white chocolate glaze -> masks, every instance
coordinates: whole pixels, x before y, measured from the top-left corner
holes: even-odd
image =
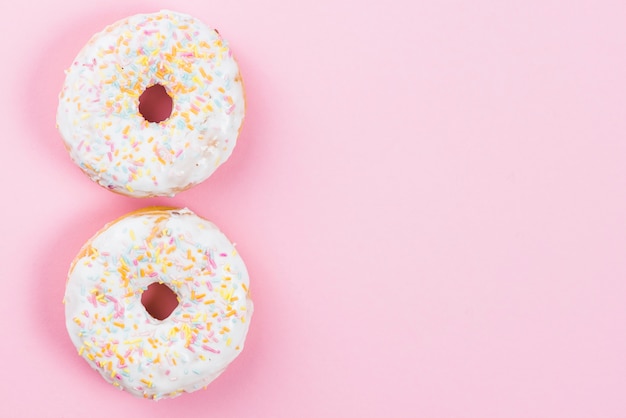
[[[69,271],[64,300],[67,330],[78,352],[105,380],[135,396],[156,399],[173,397],[205,387],[219,375],[236,358],[243,348],[253,309],[248,289],[249,277],[243,261],[227,238],[210,222],[185,209],[148,208],[125,216],[108,225],[84,245]],[[163,283],[176,293],[179,304],[166,320],[159,321],[148,313],[141,301],[141,294],[151,283]]]
[[[133,197],[171,196],[205,180],[232,154],[243,120],[245,111],[244,90],[238,66],[225,40],[214,30],[190,16],[169,11],[136,15],[114,23],[95,35],[80,52],[68,70],[60,96],[57,114],[57,126],[73,161],[93,180],[110,190]],[[147,88],[157,84],[163,85],[173,102],[172,114],[166,120],[157,123],[147,121],[139,111],[139,97]]]

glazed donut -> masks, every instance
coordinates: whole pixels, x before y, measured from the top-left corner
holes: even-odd
[[[245,110],[244,90],[238,66],[225,40],[214,30],[190,16],[169,11],[136,15],[117,22],[95,35],[80,52],[66,73],[57,111],[57,126],[72,160],[93,180],[109,190],[133,197],[171,196],[205,180],[232,154],[243,121]],[[150,87],[160,84],[172,99],[172,112],[168,118],[158,123],[146,120],[139,111],[139,97]]]
[[[219,375],[242,351],[253,311],[253,305],[248,292],[249,279],[245,265],[233,246],[215,225],[188,210],[154,207],[129,214],[107,225],[84,245],[70,267],[64,299],[67,330],[78,352],[105,380],[135,396],[154,399],[169,398],[205,387]],[[176,294],[179,304],[167,318],[159,321],[150,315],[140,300],[143,293],[152,283],[163,283]]]

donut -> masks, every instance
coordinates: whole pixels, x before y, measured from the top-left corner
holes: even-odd
[[[238,66],[227,43],[218,32],[190,16],[170,11],[135,15],[114,23],[92,37],[79,53],[67,71],[57,110],[57,127],[72,160],[93,180],[105,188],[124,195],[136,197],[172,196],[205,180],[231,155],[241,128],[245,112],[244,90]],[[140,97],[153,86],[161,86],[172,101],[171,114],[163,121],[151,122],[140,113]]]
[[[84,245],[70,266],[64,298],[66,325],[69,335],[79,354],[109,383],[138,397],[153,399],[170,398],[205,387],[222,373],[242,351],[253,311],[253,304],[249,295],[249,277],[242,259],[226,236],[213,224],[187,209],[152,207],[126,215],[107,225]],[[153,283],[163,284],[176,294],[178,305],[167,318],[160,320],[153,317],[142,303],[142,293]]]

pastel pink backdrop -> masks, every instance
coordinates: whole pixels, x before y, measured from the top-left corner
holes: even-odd
[[[3,188],[0,315],[1,416],[36,417],[195,417],[626,417],[626,80],[626,2],[615,0],[290,1],[286,0],[93,2],[70,0],[47,2],[25,0],[2,2],[2,149],[0,167]],[[246,348],[236,362],[206,390],[156,403],[130,397],[105,383],[76,353],[65,331],[62,301],[66,269],[83,242],[107,222],[131,210],[154,204],[187,206],[217,223],[237,245],[250,270],[256,308]],[[64,70],[91,35],[121,17],[165,8],[190,13],[220,30],[237,54],[247,87],[248,113],[240,141],[231,159],[205,183],[172,199],[135,200],[111,194],[91,183],[68,159],[55,127],[55,110]]]

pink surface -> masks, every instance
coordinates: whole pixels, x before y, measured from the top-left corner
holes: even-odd
[[[1,416],[100,417],[114,416],[319,417],[624,417],[626,385],[626,3],[617,0],[339,1],[242,0],[227,2],[94,2],[63,0],[56,2],[4,1],[2,7],[3,151],[0,155],[0,173],[3,180],[0,323]],[[186,206],[217,223],[237,245],[250,271],[256,308],[246,349],[233,365],[206,390],[156,403],[134,398],[108,385],[77,355],[65,331],[62,300],[67,267],[83,243],[105,223],[133,209],[155,204]],[[240,141],[231,159],[203,184],[172,199],[139,200],[113,195],[91,183],[69,160],[55,127],[55,110],[64,70],[92,34],[121,17],[167,7],[191,14],[220,29],[239,58],[247,89],[248,113]]]

